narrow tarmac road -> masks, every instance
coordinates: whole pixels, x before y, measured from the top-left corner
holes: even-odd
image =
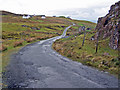
[[[103,72],[97,70],[87,66],[83,65],[80,63],[70,60],[67,58],[60,55],[51,48],[52,45],[55,40],[61,38],[65,36],[66,34],[67,29],[71,27],[72,26],[70,26],[66,28],[61,36],[59,36],[49,39],[45,40],[32,44],[28,45],[20,50],[19,52],[11,57],[11,61],[7,69],[6,75],[7,79],[5,81],[7,82],[8,86],[8,88],[117,88],[118,86],[118,79],[113,76]]]

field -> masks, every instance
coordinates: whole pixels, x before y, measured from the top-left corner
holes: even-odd
[[[76,24],[77,25],[73,26],[68,30],[67,35],[66,37],[56,41],[53,45],[53,48],[62,55],[66,57],[70,58],[70,59],[92,67],[98,68],[98,69],[103,71],[108,72],[117,76],[118,75],[118,71],[119,63],[117,56],[118,58],[118,51],[116,50],[111,49],[108,44],[109,40],[109,38],[103,40],[99,40],[99,45],[97,54],[96,52],[96,40],[91,40],[91,37],[95,35],[96,32],[95,27],[96,25],[97,24],[86,21],[78,21],[74,20],[74,21]],[[84,32],[82,31],[80,32],[79,30],[80,26],[84,26],[86,27],[86,32],[84,45],[82,46],[84,36]],[[88,28],[91,30],[87,30]]]
[[[6,15],[1,15],[0,17],[2,17],[2,36],[0,42],[2,44],[0,48],[0,52],[3,52],[1,53],[0,53],[2,56],[2,67],[1,73],[3,70],[3,72],[5,71],[5,67],[8,65],[10,58],[11,54],[15,53],[16,52],[22,47],[28,44],[36,42],[42,40],[57,36],[62,34],[63,30],[72,23],[71,22],[69,19],[68,19],[56,17],[47,17],[44,19],[41,18],[41,16],[34,16],[28,19],[23,19],[22,16],[15,15],[5,11],[5,12],[2,13]]]

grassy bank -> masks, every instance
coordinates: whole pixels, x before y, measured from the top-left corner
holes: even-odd
[[[54,41],[53,48],[62,55],[67,57],[75,61],[77,61],[83,63],[85,65],[87,65],[93,67],[100,69],[98,70],[106,71],[117,76],[118,74],[118,68],[120,63],[119,62],[117,56],[118,58],[118,51],[116,50],[111,49],[108,44],[109,40],[109,38],[102,40],[99,41],[99,44],[98,53],[95,53],[96,41],[97,40],[91,40],[91,37],[95,35],[96,31],[94,30],[95,28],[95,24],[93,23],[81,21],[78,21],[76,25],[76,26],[71,27],[68,31],[67,33],[67,37],[56,41],[55,43]],[[86,28],[90,28],[90,30],[86,30],[86,35],[84,45],[83,47],[82,44],[84,36],[84,32],[79,32],[79,30],[78,30],[80,26],[85,26]]]

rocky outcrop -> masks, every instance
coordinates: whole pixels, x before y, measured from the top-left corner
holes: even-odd
[[[107,39],[108,38],[110,40],[108,45],[113,49],[118,49],[119,38],[120,32],[120,1],[118,2],[111,6],[111,7],[108,14],[104,17],[100,17],[98,20],[97,27],[96,25],[96,29],[98,32],[96,34],[96,40],[99,35],[99,39]]]

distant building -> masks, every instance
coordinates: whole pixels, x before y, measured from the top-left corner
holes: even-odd
[[[67,18],[70,19],[71,19],[69,15]]]
[[[28,15],[23,15],[23,17],[21,18],[28,19],[32,16]]]
[[[45,15],[41,15],[41,18],[44,19],[47,17]]]

